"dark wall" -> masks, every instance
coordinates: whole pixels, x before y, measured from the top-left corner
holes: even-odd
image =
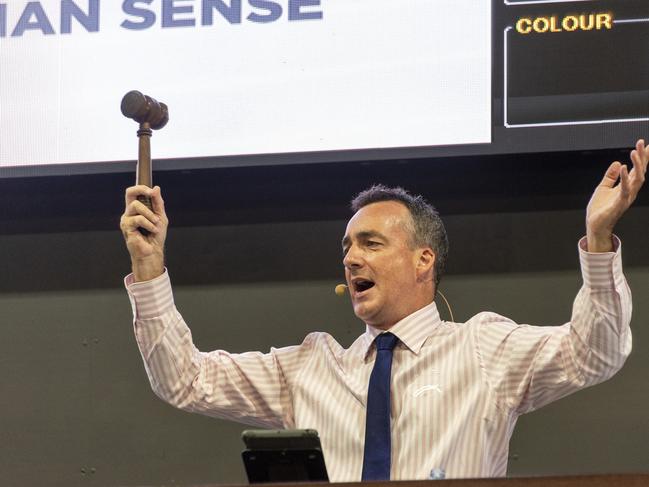
[[[353,315],[348,302],[333,295],[333,286],[341,280],[340,241],[348,215],[347,202],[354,193],[372,183],[401,184],[428,197],[444,213],[451,242],[449,273],[441,285],[459,321],[487,308],[532,324],[560,324],[568,319],[572,300],[580,284],[575,243],[583,232],[584,206],[610,159],[624,157],[616,151],[583,154],[552,154],[505,158],[405,161],[159,173],[155,180],[162,185],[171,221],[167,252],[177,305],[191,326],[198,346],[203,349],[223,348],[238,351],[293,344],[313,330],[328,330],[348,345],[364,328]],[[125,188],[133,176],[115,175],[0,180],[0,310],[0,367],[0,483],[7,485],[146,485],[244,482],[239,435],[243,426],[177,411],[160,401],[151,393],[132,334],[130,305],[120,282],[128,270],[128,258],[117,227]],[[579,393],[522,418],[511,443],[510,475],[648,470],[649,422],[643,406],[649,402],[646,383],[649,306],[642,297],[649,291],[646,225],[649,209],[645,193],[617,229],[623,240],[626,273],[634,294],[634,351],[623,370],[607,383]]]

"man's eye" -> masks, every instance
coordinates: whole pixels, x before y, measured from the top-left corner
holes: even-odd
[[[368,241],[367,244],[368,247],[375,247],[380,246],[380,242],[374,241]]]

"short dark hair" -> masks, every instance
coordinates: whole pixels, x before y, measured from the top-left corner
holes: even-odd
[[[449,245],[446,230],[437,210],[420,195],[414,196],[401,187],[388,187],[378,184],[366,189],[355,196],[350,205],[353,213],[370,204],[385,201],[394,201],[402,203],[409,211],[415,228],[410,228],[412,237],[411,246],[429,246],[435,254],[434,274],[435,290],[436,291],[446,266]]]

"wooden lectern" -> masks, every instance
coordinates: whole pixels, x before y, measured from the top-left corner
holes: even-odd
[[[458,479],[414,481],[372,482],[338,483],[332,484],[336,487],[649,487],[649,472],[639,474],[618,474],[536,477],[504,478],[476,479]],[[275,487],[310,487],[328,485],[327,483],[316,483],[286,483],[264,484],[250,484],[254,485],[271,485]],[[200,487],[223,487],[224,484],[202,484]],[[233,487],[248,487],[246,486],[229,486]],[[188,487],[198,487],[200,486],[184,486]]]
[[[649,487],[649,474],[608,474],[606,475],[595,475],[511,478],[471,479],[460,479],[415,481],[356,483],[336,484],[337,486],[372,487],[502,487]],[[300,484],[301,487],[305,487],[309,484]],[[292,484],[282,484],[287,487]],[[296,483],[291,486],[296,487]]]

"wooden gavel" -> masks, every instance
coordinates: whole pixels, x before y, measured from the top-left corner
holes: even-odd
[[[137,134],[139,140],[138,157],[136,172],[136,185],[145,185],[152,188],[152,169],[150,139],[152,135],[152,130],[160,129],[166,125],[169,119],[167,105],[139,92],[134,90],[127,93],[123,98],[121,104],[121,111],[124,116],[132,119],[139,123]],[[146,196],[139,196],[138,200],[152,210],[152,206],[150,198]],[[149,232],[140,227],[140,232],[147,236]]]

